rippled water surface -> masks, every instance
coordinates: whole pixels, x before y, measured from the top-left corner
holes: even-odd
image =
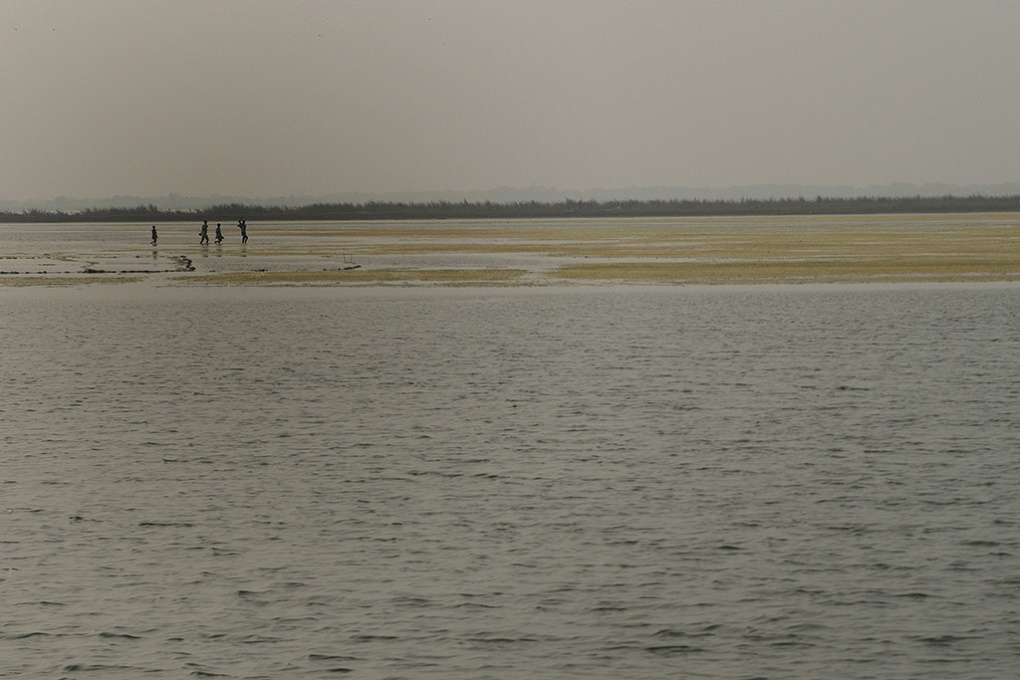
[[[1017,287],[648,288],[397,290],[150,289],[0,290],[0,598],[0,677],[133,678],[225,677],[480,678],[1008,678],[1020,669],[1020,416],[1020,298]]]

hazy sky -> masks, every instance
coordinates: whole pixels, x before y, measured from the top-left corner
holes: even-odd
[[[639,186],[720,187],[765,183],[856,185],[893,182],[1000,183],[1020,180],[1020,2],[985,0],[602,1],[598,0],[239,0],[0,0],[0,199],[226,193],[253,197],[352,191],[471,190],[535,185],[577,190]]]

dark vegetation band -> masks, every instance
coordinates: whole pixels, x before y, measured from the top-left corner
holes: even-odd
[[[228,203],[200,209],[177,210],[161,209],[154,205],[141,205],[131,208],[89,208],[78,211],[56,211],[34,210],[0,212],[0,222],[143,222],[188,221],[198,219],[239,219],[267,221],[420,220],[449,219],[497,219],[732,216],[838,214],[1011,212],[1020,210],[1020,195],[1002,196],[945,196],[936,197],[917,197],[795,198],[725,200],[566,200],[558,202],[453,202],[443,201],[412,203],[390,202],[338,203],[317,203],[301,206],[267,206],[254,204]]]

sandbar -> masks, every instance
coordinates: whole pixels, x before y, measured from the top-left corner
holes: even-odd
[[[1020,282],[1020,213],[949,214],[525,220],[271,223],[250,226],[251,242],[241,245],[236,237],[218,245],[198,245],[192,224],[162,226],[159,249],[140,243],[143,225],[108,227],[99,243],[89,245],[86,251],[36,252],[28,241],[16,255],[0,255],[0,285],[75,285],[94,282],[148,283],[169,286],[538,286],[627,284],[660,285],[938,282]],[[19,225],[27,231],[38,225]]]

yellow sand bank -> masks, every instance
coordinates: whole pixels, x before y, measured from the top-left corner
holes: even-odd
[[[0,276],[0,285],[69,285],[147,280],[167,285],[316,286],[369,285],[581,285],[605,283],[636,283],[657,285],[870,282],[1020,281],[1020,213],[731,217],[459,222],[455,221],[297,224],[269,223],[251,229],[252,241],[244,246],[230,241],[218,247],[198,246],[188,225],[166,230],[159,251],[136,245],[114,245],[90,255],[92,262],[110,256],[126,260],[103,266],[133,274],[147,258],[152,268],[176,267],[178,272],[127,277],[50,275],[41,277]],[[80,254],[63,258],[84,259]]]
[[[908,281],[1020,281],[1020,215],[1012,214],[953,215],[818,216],[567,221],[547,224],[509,223],[503,225],[445,224],[388,224],[375,229],[338,227],[334,230],[301,230],[311,240],[306,245],[288,247],[286,253],[295,255],[339,249],[358,254],[359,260],[459,256],[489,262],[494,255],[515,256],[514,267],[526,263],[527,276],[517,274],[503,278],[505,285],[526,283],[532,285],[595,282],[673,284],[885,282]],[[314,275],[320,282],[351,283],[410,281],[439,283],[480,277],[469,270],[424,273],[402,270]],[[479,278],[496,281],[488,272]]]

